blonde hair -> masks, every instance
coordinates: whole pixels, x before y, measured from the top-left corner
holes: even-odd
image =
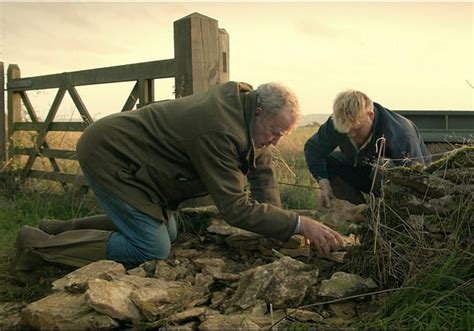
[[[333,122],[336,130],[341,133],[347,133],[353,125],[355,127],[366,113],[373,110],[373,102],[367,95],[362,92],[354,90],[347,90],[338,94],[335,99],[333,105]]]
[[[298,122],[301,116],[299,103],[295,93],[288,87],[280,83],[274,82],[258,85],[256,91],[258,96],[257,99],[257,105],[273,116],[278,115],[280,112],[285,111],[289,112],[293,117],[295,124]]]

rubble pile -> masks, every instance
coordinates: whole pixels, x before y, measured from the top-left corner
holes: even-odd
[[[170,258],[163,261],[148,261],[134,269],[126,270],[122,265],[112,261],[99,261],[76,270],[53,282],[52,294],[28,305],[5,306],[3,328],[66,329],[114,329],[131,328],[154,329],[163,327],[182,330],[241,329],[285,328],[290,323],[299,322],[331,327],[347,325],[351,318],[365,314],[370,310],[369,297],[362,295],[378,288],[373,280],[340,271],[345,251],[335,252],[334,256],[323,258],[316,256],[314,251],[301,236],[294,236],[286,243],[270,240],[255,234],[230,226],[221,219],[213,207],[184,209],[181,218],[198,217],[202,215],[208,217],[206,230],[196,234],[184,233],[173,247]],[[357,244],[354,236],[346,237],[347,247],[352,247]],[[351,301],[342,299],[357,294],[362,294]],[[315,308],[299,308],[316,303]],[[328,304],[322,304],[327,301],[334,301]]]
[[[33,303],[0,303],[0,329],[122,329],[126,328],[155,329],[164,327],[171,330],[254,329],[284,329],[296,322],[320,328],[335,328],[346,327],[350,321],[373,314],[378,308],[370,292],[401,285],[434,261],[441,260],[454,249],[471,253],[473,244],[474,186],[474,148],[466,147],[455,151],[424,169],[410,168],[381,169],[385,180],[381,198],[369,197],[369,204],[356,206],[343,201],[335,201],[331,209],[322,214],[311,211],[298,211],[316,217],[327,224],[352,234],[345,237],[346,247],[328,257],[319,257],[302,236],[294,236],[285,244],[228,225],[222,220],[215,207],[182,209],[178,218],[182,229],[193,229],[181,232],[169,258],[163,261],[148,261],[134,269],[127,270],[120,264],[110,261],[99,261],[74,271],[53,282],[51,294]]]

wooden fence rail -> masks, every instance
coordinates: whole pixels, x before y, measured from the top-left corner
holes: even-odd
[[[93,120],[76,87],[123,82],[135,82],[120,111],[127,111],[155,101],[154,79],[175,78],[175,98],[206,90],[212,86],[229,80],[229,38],[224,29],[218,29],[218,21],[195,12],[174,22],[174,45],[175,57],[170,59],[77,71],[30,77],[22,77],[19,65],[9,64],[7,72],[7,104],[8,116],[5,120],[4,93],[0,93],[0,163],[23,155],[27,157],[26,163],[20,170],[20,178],[24,179],[28,177],[59,181],[64,185],[68,183],[85,184],[82,176],[63,172],[57,159],[76,160],[76,151],[51,148],[47,140],[47,133],[53,131],[82,132]],[[58,89],[44,122],[39,118],[33,105],[28,96],[28,91],[41,90],[46,89]],[[82,121],[60,122],[54,120],[66,93],[68,93],[81,116]],[[19,131],[32,131],[37,133],[32,147],[17,146]],[[47,159],[54,171],[34,170],[33,165],[38,158]],[[0,62],[1,79],[0,86],[4,87],[4,65]],[[24,114],[28,114],[30,121],[23,121]]]

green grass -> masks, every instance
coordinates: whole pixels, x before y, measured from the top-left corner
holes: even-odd
[[[402,290],[390,296],[386,303],[384,310],[374,320],[358,324],[361,329],[398,329],[421,330],[474,330],[474,272],[472,262],[472,255],[468,256],[461,254],[459,250],[455,250],[439,265],[429,273],[422,273],[406,284],[407,290]]]
[[[283,207],[291,209],[315,209],[318,195],[318,187],[307,167],[303,152],[305,141],[317,130],[317,126],[307,126],[296,129],[290,136],[284,137],[274,150],[274,165],[280,186],[280,191]]]
[[[51,191],[41,191],[30,189],[21,190],[8,197],[4,195],[0,196],[0,302],[5,301],[11,301],[28,302],[36,300],[44,296],[50,289],[50,278],[65,272],[52,267],[34,271],[38,278],[38,283],[25,286],[16,282],[15,278],[10,275],[9,271],[11,263],[15,255],[15,241],[17,232],[23,225],[37,226],[39,220],[46,218],[61,219],[65,220],[97,213],[97,209],[87,196],[84,200],[78,199],[76,194],[72,192],[59,194]],[[87,202],[87,208],[82,202]],[[2,193],[6,191],[3,188]]]

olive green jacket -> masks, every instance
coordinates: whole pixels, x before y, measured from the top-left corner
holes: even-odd
[[[280,208],[279,192],[271,161],[271,154],[268,148],[258,151],[254,150],[252,133],[256,103],[256,92],[246,83],[229,82],[212,88],[208,91],[177,99],[157,102],[136,110],[113,114],[98,120],[85,130],[77,144],[77,154],[82,170],[93,178],[97,184],[139,210],[158,219],[165,219],[163,209],[176,209],[181,202],[187,199],[210,194],[225,220],[233,226],[286,241],[294,232],[298,215]],[[251,197],[246,189],[247,180],[250,185]]]

